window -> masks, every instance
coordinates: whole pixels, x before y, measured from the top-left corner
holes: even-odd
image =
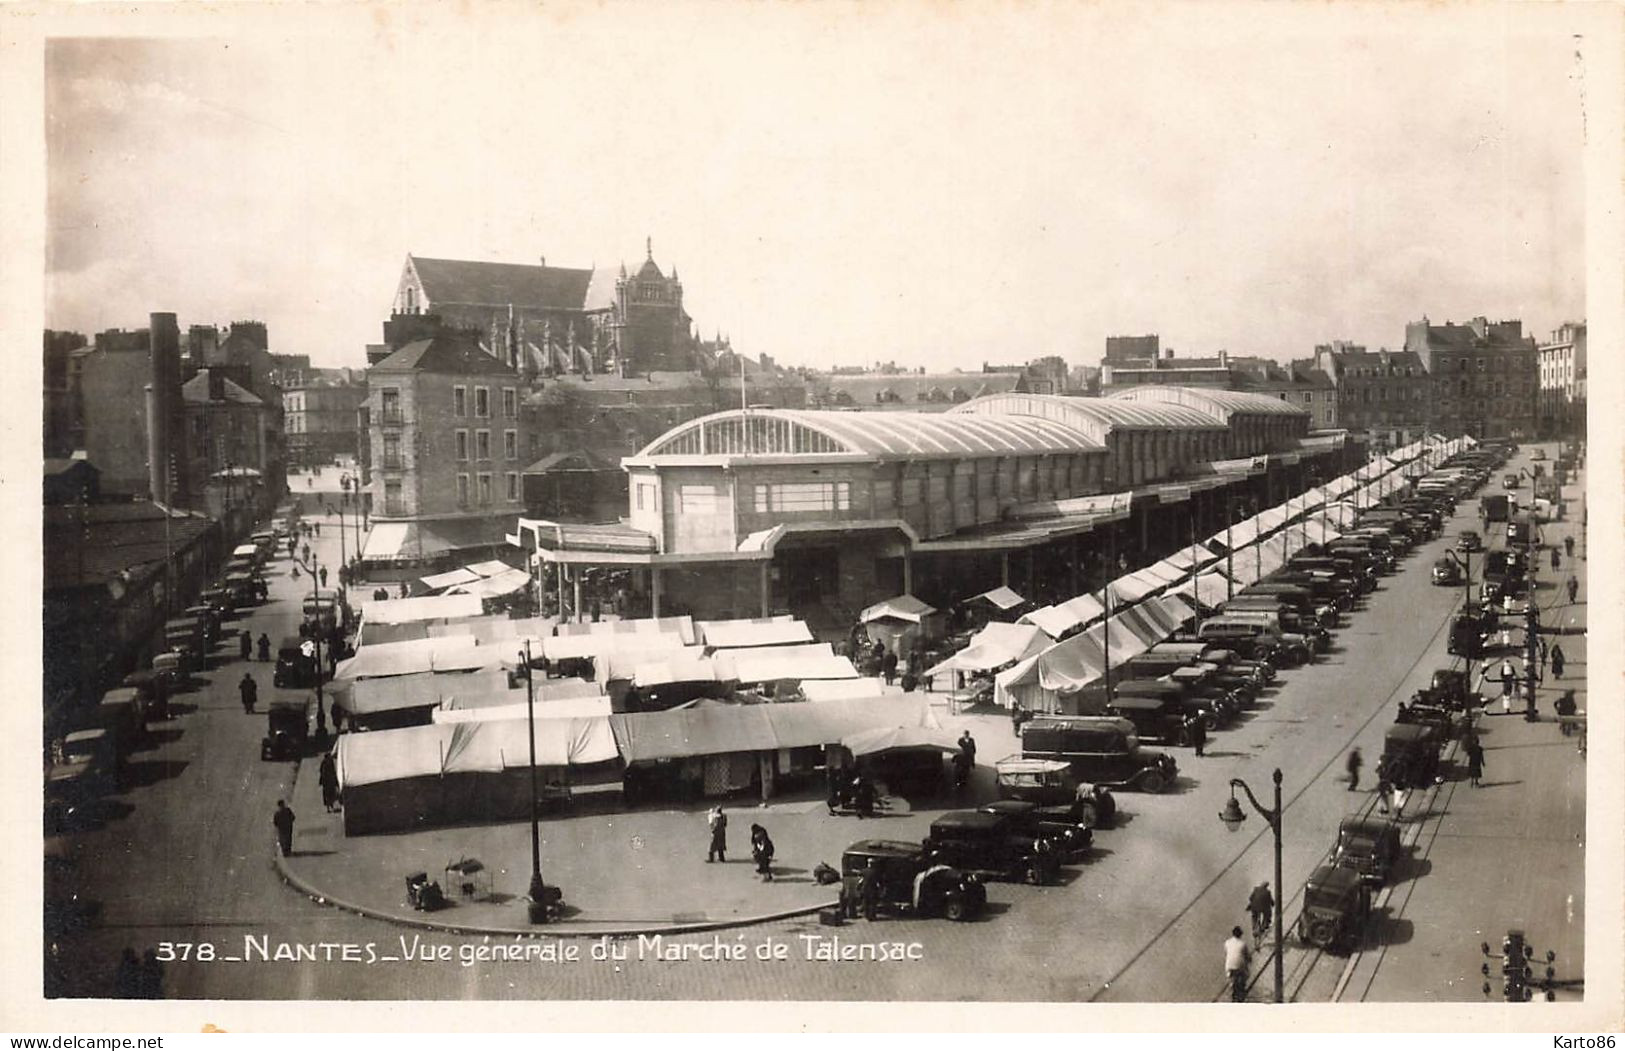
[[[492,501],[492,476],[488,473],[479,473],[478,478],[478,484],[479,504],[488,506]]]
[[[515,502],[519,500],[519,474],[515,472],[508,472],[506,475],[506,482],[507,500],[510,502]]]
[[[400,481],[387,481],[384,486],[385,504],[385,513],[396,515],[405,513],[401,497],[402,487]]]
[[[468,430],[460,429],[455,432],[454,443],[455,441],[455,458],[460,461],[465,461],[469,459]]]
[[[1487,371],[1488,363],[1488,359],[1483,357],[1477,358],[1477,365],[1478,371],[1482,372]]]
[[[503,411],[504,417],[513,418],[517,416],[517,392],[515,388],[506,387],[502,389]]]
[[[484,387],[476,387],[474,391],[475,417],[486,418],[490,417],[490,410],[489,389]]]
[[[655,486],[651,483],[639,482],[636,487],[636,509],[641,510],[652,510],[655,506]]]
[[[711,485],[685,484],[678,487],[678,513],[683,514],[709,514],[715,512],[715,490]]]
[[[382,466],[386,469],[400,469],[402,465],[400,451],[400,436],[392,433],[384,435],[383,444],[383,462]]]
[[[754,510],[759,513],[774,512],[791,513],[850,509],[850,482],[821,482],[817,483],[791,483],[759,484],[754,487]],[[933,478],[934,490],[940,482],[945,490],[946,478]],[[917,495],[918,481],[914,480]]]
[[[479,460],[487,460],[491,458],[491,452],[490,431],[481,429],[475,432],[475,458]]]
[[[457,499],[457,504],[460,508],[469,506],[469,476],[466,474],[458,474],[456,479]]]
[[[453,414],[460,417],[467,416],[467,407],[466,388],[462,386],[455,386],[453,389]]]
[[[382,423],[399,425],[402,421],[399,391],[391,388],[381,391],[381,403]]]
[[[512,429],[504,431],[504,451],[506,459],[515,460],[519,458],[519,449],[518,432]]]

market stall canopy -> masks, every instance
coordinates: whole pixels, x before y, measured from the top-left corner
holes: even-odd
[[[459,584],[469,583],[481,579],[479,575],[465,567],[420,578],[420,582],[429,589],[438,591]]]
[[[684,645],[694,645],[698,640],[694,623],[690,616],[662,618],[646,618],[578,623],[559,623],[555,632],[560,636],[572,637],[579,636],[677,634]]]
[[[1055,605],[1032,611],[1022,616],[1019,621],[1036,625],[1053,638],[1057,638],[1069,631],[1098,619],[1105,615],[1105,607],[1093,594],[1082,594]]]
[[[1168,582],[1146,569],[1142,569],[1120,577],[1107,586],[1114,599],[1114,606],[1131,604],[1141,601],[1149,595],[1167,586]]]
[[[1169,565],[1188,574],[1193,567],[1201,568],[1215,561],[1219,556],[1205,546],[1198,544],[1192,544],[1169,556],[1163,560],[1165,564]]]
[[[364,646],[352,657],[339,663],[333,679],[338,680],[400,676],[424,672],[457,672],[500,667],[504,650],[500,647],[483,647],[470,637],[455,637],[444,639],[423,639]]]
[[[1236,551],[1230,564],[1231,576],[1238,587],[1251,586],[1281,568],[1285,561],[1279,541],[1270,540]]]
[[[435,708],[459,692],[483,693],[506,687],[506,675],[499,671],[483,671],[437,674],[429,671],[397,676],[347,680],[343,686],[332,691],[335,706],[357,717],[413,708]]]
[[[1200,574],[1193,583],[1188,581],[1171,589],[1170,593],[1176,596],[1181,595],[1190,596],[1203,607],[1209,609],[1217,609],[1229,598],[1231,588],[1228,580],[1222,572],[1215,569]]]
[[[439,623],[431,623],[426,627],[427,637],[453,637],[459,635],[470,635],[484,644],[498,643],[508,639],[520,645],[525,639],[538,640],[552,636],[557,620],[551,617],[510,618],[503,615],[491,615]]]
[[[742,648],[804,643],[815,641],[806,623],[789,616],[780,616],[771,618],[697,622],[695,626],[701,642],[712,648]]]
[[[541,653],[550,661],[577,659],[595,659],[618,653],[644,653],[652,655],[677,652],[687,648],[685,637],[677,632],[640,631],[632,633],[616,634],[607,633],[558,635],[542,639]],[[559,625],[561,629],[571,625]]]
[[[881,727],[936,726],[935,719],[922,694],[831,701],[815,704],[800,702],[769,704],[696,706],[663,712],[614,714],[609,718],[622,759],[629,763],[741,752],[756,752],[837,744],[850,735]]]
[[[400,624],[410,622],[480,616],[485,611],[478,597],[467,595],[450,596],[426,596],[411,598],[370,601],[365,605],[363,613],[365,621],[380,624]]]
[[[930,677],[949,671],[990,671],[1031,656],[1048,646],[1051,640],[1038,626],[1029,624],[1008,624],[992,622],[974,635],[963,649],[928,670],[925,674]]]
[[[529,719],[531,706],[523,696],[524,691],[517,691],[521,696],[520,701],[499,705],[458,708],[437,707],[432,713],[433,723],[486,722]],[[611,700],[606,694],[569,700],[556,700],[543,703],[539,701],[534,706],[534,717],[538,720],[549,720],[608,716],[612,712]]]
[[[514,594],[526,588],[530,582],[530,576],[522,569],[508,569],[501,573],[471,582],[456,585],[448,589],[448,594],[477,596],[482,599],[492,599]]]
[[[618,754],[609,716],[536,721],[534,737],[528,733],[528,719],[427,725],[394,730],[340,735],[337,751],[341,786],[348,788],[387,781],[470,772],[492,772],[529,766],[532,740],[538,767],[588,765],[615,759]]]
[[[635,666],[632,677],[633,684],[639,689],[684,682],[715,682],[719,680],[715,662],[712,658],[704,656],[702,647],[695,647]]]
[[[733,650],[718,650],[715,655],[718,678],[724,681],[748,683],[788,680],[825,679],[850,679],[859,677],[849,658],[835,655],[827,642],[799,646],[767,647]]]
[[[935,608],[910,595],[900,595],[874,604],[863,610],[859,619],[860,623],[866,624],[883,619],[893,619],[918,624],[927,616],[935,612]]]
[[[503,681],[485,690],[477,690],[472,687],[462,688],[455,681],[445,693],[440,708],[455,710],[501,706],[524,702],[527,698],[526,686],[507,687],[505,675]],[[538,680],[533,684],[538,705],[606,696],[600,683],[574,678],[550,680]]]
[[[842,738],[840,744],[857,757],[884,754],[889,752],[932,750],[953,754],[959,752],[959,744],[949,731],[915,726],[893,727],[879,727],[854,733]]]
[[[1026,600],[1012,589],[1006,586],[1001,586],[971,597],[965,601],[983,600],[1001,610],[1008,611],[1024,604]]]
[[[820,702],[856,699],[905,694],[903,688],[898,684],[888,685],[878,677],[862,677],[853,679],[837,680],[808,680],[800,684],[801,694],[810,702]]]

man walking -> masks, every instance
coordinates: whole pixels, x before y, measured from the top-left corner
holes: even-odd
[[[1249,896],[1248,909],[1252,922],[1252,929],[1254,944],[1259,944],[1271,925],[1274,906],[1274,899],[1268,883],[1261,883],[1254,887]]]
[[[294,826],[296,818],[294,813],[284,800],[278,800],[273,818],[273,822],[276,832],[279,849],[283,857],[291,857]]]
[[[1200,757],[1204,755],[1204,750],[1207,738],[1207,733],[1204,722],[1200,717],[1191,717],[1186,723],[1188,736],[1195,756]]]
[[[1566,588],[1569,604],[1571,605],[1575,604],[1577,599],[1578,583],[1576,577],[1572,575],[1567,579]]]
[[[725,862],[727,818],[720,804],[708,811],[707,819],[710,837],[707,863],[718,861]]]
[[[1475,737],[1467,743],[1468,775],[1470,784],[1474,787],[1481,787],[1481,779],[1483,771],[1483,750],[1481,745]]]
[[[1237,926],[1232,928],[1231,935],[1223,944],[1225,974],[1231,988],[1231,998],[1233,1002],[1244,1002],[1246,998],[1246,987],[1250,950],[1244,938],[1242,929]]]
[[[325,588],[327,584],[328,574],[328,570],[326,566],[318,566],[318,575],[320,586]]]
[[[267,634],[262,632],[257,643],[258,653],[258,657],[261,662],[268,662],[270,659],[270,641]]]
[[[1563,679],[1566,658],[1560,644],[1553,644],[1550,651],[1550,660],[1554,679]]]
[[[252,675],[246,671],[239,684],[241,703],[246,714],[253,714],[257,703],[257,684]]]
[[[1564,546],[1567,556],[1572,560],[1575,541],[1573,535],[1564,537]]]
[[[240,651],[240,656],[243,661],[250,661],[252,658],[252,633],[246,629],[239,631]]]
[[[1360,771],[1363,764],[1363,760],[1359,748],[1353,748],[1346,759],[1346,769],[1349,781],[1348,791],[1357,791],[1358,787]]]

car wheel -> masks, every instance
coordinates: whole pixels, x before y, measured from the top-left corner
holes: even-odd
[[[1307,940],[1312,944],[1329,949],[1334,945],[1337,937],[1336,925],[1330,918],[1322,918],[1313,921],[1309,927]]]
[[[1099,810],[1092,802],[1086,802],[1080,805],[1078,815],[1080,823],[1091,830],[1099,826]]]
[[[1142,791],[1152,794],[1157,794],[1163,791],[1166,786],[1166,778],[1159,770],[1148,770],[1142,777],[1140,781],[1140,787]]]
[[[965,921],[969,916],[968,906],[962,898],[956,897],[947,900],[944,906],[943,913],[945,917],[951,921],[958,922]]]

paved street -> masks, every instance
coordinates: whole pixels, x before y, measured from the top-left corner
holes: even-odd
[[[1270,877],[1271,837],[1256,815],[1232,834],[1216,818],[1237,776],[1263,796],[1276,766],[1284,772],[1286,919],[1295,920],[1297,889],[1330,847],[1339,817],[1372,801],[1344,784],[1343,760],[1352,746],[1365,752],[1368,787],[1394,707],[1445,665],[1445,630],[1462,590],[1432,586],[1427,570],[1463,527],[1476,527],[1476,498],[1464,502],[1442,537],[1415,551],[1337,631],[1332,652],[1310,667],[1287,671],[1251,713],[1214,736],[1203,759],[1176,749],[1182,775],[1175,789],[1157,797],[1120,793],[1120,827],[1098,833],[1093,855],[1056,888],[990,884],[991,914],[976,923],[894,921],[823,929],[814,917],[676,939],[683,943],[786,944],[789,959],[732,961],[640,961],[635,940],[625,960],[591,960],[591,942],[579,944],[582,960],[458,963],[454,956],[504,942],[419,931],[318,905],[281,884],[271,863],[273,802],[290,794],[293,765],[257,760],[264,719],[243,714],[234,688],[245,667],[221,646],[207,687],[181,697],[156,749],[138,756],[134,785],[120,798],[130,809],[101,829],[72,837],[63,883],[102,907],[97,922],[61,940],[68,995],[106,995],[120,948],[209,941],[221,955],[240,955],[246,935],[281,943],[372,943],[376,955],[404,955],[413,940],[451,948],[452,962],[171,962],[166,973],[167,994],[176,997],[349,998],[944,999],[1206,1001],[1221,993],[1220,942],[1232,924],[1243,923],[1248,888]],[[1475,790],[1453,779],[1411,808],[1418,852],[1375,922],[1371,947],[1343,976],[1344,961],[1292,959],[1302,999],[1478,1000],[1478,941],[1496,941],[1505,927],[1523,925],[1539,950],[1557,950],[1560,977],[1572,977],[1582,955],[1584,763],[1554,724],[1489,715],[1485,720],[1486,787]],[[924,962],[806,960],[810,937],[918,942]],[[273,602],[236,623],[275,639],[293,629],[304,582],[290,579],[283,559],[273,562]],[[985,720],[975,730],[987,761],[1010,746],[1007,720]],[[1585,674],[1583,636],[1564,636],[1573,680]],[[318,555],[336,567],[339,541],[325,522]],[[836,831],[828,849],[870,831],[826,817]],[[264,703],[273,697],[269,665],[249,664]],[[381,864],[379,895],[395,895],[399,879]],[[743,841],[749,810],[737,814],[733,831]],[[1540,592],[1543,606],[1558,600],[1555,587]],[[1579,523],[1547,529],[1548,542]],[[1267,998],[1267,975],[1253,997]]]

